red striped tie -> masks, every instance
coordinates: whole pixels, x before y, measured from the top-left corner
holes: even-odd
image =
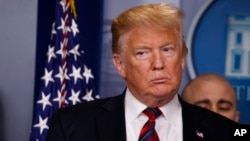
[[[140,133],[139,137],[139,141],[159,141],[158,135],[157,134],[155,130],[155,119],[162,114],[162,113],[159,108],[147,108],[142,112],[149,117],[149,119],[144,125]]]

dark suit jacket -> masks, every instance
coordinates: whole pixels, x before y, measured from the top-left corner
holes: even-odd
[[[125,117],[124,106],[124,94],[118,96],[110,98],[96,100],[91,102],[84,103],[70,107],[61,109],[56,111],[53,115],[47,137],[47,141],[126,141]],[[182,105],[183,125],[183,141],[229,141],[229,131],[230,127],[235,125],[236,123],[230,120],[219,115],[202,108],[189,104],[181,100],[180,96],[179,99]]]

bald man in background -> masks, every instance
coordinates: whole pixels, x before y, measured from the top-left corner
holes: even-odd
[[[186,102],[205,108],[222,115],[228,118],[237,122],[238,122],[239,118],[239,113],[237,110],[237,101],[236,94],[233,88],[227,80],[223,77],[219,75],[215,74],[207,73],[209,74],[205,74],[201,75],[189,82],[183,90],[182,97]]]

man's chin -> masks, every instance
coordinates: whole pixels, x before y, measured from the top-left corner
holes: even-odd
[[[175,92],[167,91],[157,91],[156,93],[155,91],[153,95],[157,98],[164,98],[173,97],[176,93]]]

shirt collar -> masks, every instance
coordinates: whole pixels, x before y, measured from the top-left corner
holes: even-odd
[[[127,116],[126,119],[131,120],[135,120],[147,106],[142,103],[135,98],[132,94],[128,88],[127,88],[125,96],[125,115]],[[171,122],[175,123],[176,119],[177,116],[178,118],[178,112],[175,111],[179,111],[181,107],[181,105],[178,98],[178,94],[176,94],[172,100],[170,102],[165,105],[161,107],[159,107],[163,114],[164,118]]]
[[[176,94],[172,100],[168,103],[165,105],[161,107],[159,107],[163,114],[164,118],[168,120],[171,123],[175,123],[176,119],[179,115],[177,114],[180,114],[176,111],[180,111],[181,107],[181,106],[180,102],[178,98],[178,94]]]
[[[132,121],[136,119],[147,106],[142,103],[135,98],[132,94],[128,88],[126,89],[125,100],[125,113],[127,117],[125,118],[131,120],[132,120]]]

